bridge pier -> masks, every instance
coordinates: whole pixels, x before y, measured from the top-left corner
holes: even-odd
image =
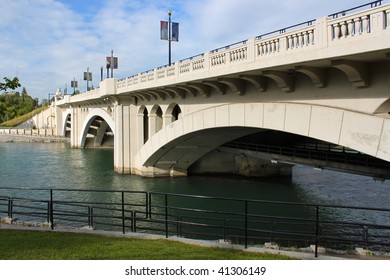
[[[292,175],[292,169],[293,165],[285,164],[278,162],[273,162],[269,160],[252,157],[238,153],[237,149],[237,154],[218,151],[213,151],[198,161],[189,169],[189,173],[202,175],[209,174],[231,174],[252,177],[283,177]]]

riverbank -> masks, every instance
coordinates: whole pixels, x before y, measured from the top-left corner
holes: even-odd
[[[70,143],[70,138],[52,136],[48,136],[28,135],[16,135],[4,134],[0,134],[0,143],[10,143],[14,142],[31,143]]]

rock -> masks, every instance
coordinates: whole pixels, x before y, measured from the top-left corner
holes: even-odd
[[[326,253],[326,249],[323,247],[318,246],[317,248],[317,252],[320,253]],[[315,247],[317,246],[313,245],[309,245],[311,246],[309,247],[312,252],[315,252]]]

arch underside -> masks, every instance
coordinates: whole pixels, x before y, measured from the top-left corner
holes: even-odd
[[[107,147],[114,148],[114,133],[113,129],[114,125],[112,118],[107,114],[107,112],[101,109],[94,109],[87,117],[85,123],[84,123],[80,141],[82,147]]]
[[[138,162],[141,166],[158,168],[164,170],[177,170],[186,172],[191,165],[204,156],[224,144],[241,137],[265,130],[274,130],[308,137],[348,148],[385,161],[390,162],[390,156],[388,152],[390,147],[390,124],[388,119],[370,115],[338,109],[304,104],[274,103],[253,103],[251,104],[229,104],[205,109],[188,115],[166,127],[156,134],[142,147],[137,156]]]

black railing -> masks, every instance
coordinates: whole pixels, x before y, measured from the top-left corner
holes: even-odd
[[[0,188],[0,215],[11,220],[19,219],[25,223],[31,222],[44,224],[52,229],[56,227],[84,227],[127,232],[138,232],[163,234],[167,237],[174,235],[184,237],[214,240],[218,239],[241,244],[247,248],[249,244],[257,244],[267,242],[275,242],[282,246],[300,246],[315,245],[315,256],[318,256],[318,246],[325,246],[329,248],[349,249],[358,246],[384,251],[390,251],[390,209],[309,204],[273,201],[249,200],[215,197],[149,192],[58,189],[28,189]],[[368,222],[371,212],[382,217],[380,223]],[[347,215],[351,211],[355,215]]]
[[[361,166],[377,168],[389,168],[390,164],[384,161],[348,148],[341,146],[337,146],[333,144],[317,143],[306,143],[296,144],[293,146],[280,146],[233,141],[225,144],[221,147],[224,147],[242,150],[265,153],[274,155],[287,156],[293,158],[299,158],[311,160],[337,163],[352,164],[357,166]]]
[[[353,11],[355,12],[363,8],[367,8],[368,7],[372,8],[376,7],[381,6],[383,0],[378,0],[380,1],[375,1],[365,4],[358,6],[345,10],[335,13],[329,15],[328,17],[329,17],[334,19],[339,17],[344,16],[349,12]]]

